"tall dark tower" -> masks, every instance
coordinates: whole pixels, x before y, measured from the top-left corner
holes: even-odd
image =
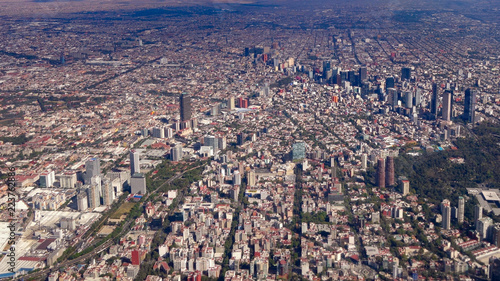
[[[186,121],[191,119],[191,97],[187,93],[183,93],[180,97],[180,115],[181,121]]]
[[[476,99],[476,90],[469,88],[465,91],[464,109],[464,113],[463,117],[464,121],[469,123],[473,123],[475,119],[475,109],[477,100]]]
[[[385,187],[385,163],[384,159],[380,158],[379,160],[378,158],[377,176],[377,186],[383,188]]]
[[[367,68],[365,67],[361,67],[359,70],[359,77],[361,78],[359,78],[361,82],[365,81],[367,78]]]
[[[438,107],[438,87],[436,83],[433,83],[432,88],[431,105],[430,103],[431,109],[430,107],[431,114],[435,117],[437,117]]]
[[[395,185],[394,166],[394,157],[390,156],[389,155],[386,159],[386,172],[385,177],[386,175],[385,182],[388,187],[389,186],[393,186]]]
[[[411,76],[411,69],[409,68],[402,68],[401,79],[404,80],[410,80]]]

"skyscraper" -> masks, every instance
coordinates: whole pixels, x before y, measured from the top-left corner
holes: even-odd
[[[451,221],[451,209],[450,202],[448,199],[444,199],[442,203],[441,202],[442,221],[442,228],[446,230],[448,230],[450,229]]]
[[[395,85],[395,81],[394,77],[387,77],[386,80],[386,84],[385,82],[386,89],[390,88],[394,88]]]
[[[463,120],[469,123],[473,123],[475,119],[475,109],[477,100],[476,99],[476,90],[469,88],[465,91],[464,110]]]
[[[397,106],[398,106],[398,94],[396,89],[394,88],[387,88],[387,92],[389,97],[390,102],[394,111]]]
[[[103,200],[103,204],[107,206],[109,206],[113,204],[113,200],[115,199],[114,194],[114,189],[109,179],[105,178],[103,181],[102,188]]]
[[[409,188],[410,184],[409,180],[405,179],[402,179],[400,182],[400,189],[402,193],[403,196],[407,195],[408,193],[409,195]]]
[[[404,80],[410,80],[411,76],[411,69],[409,68],[402,68],[401,79]]]
[[[439,106],[438,101],[438,87],[436,83],[433,83],[432,88],[432,93],[430,106],[431,106],[430,110],[432,115],[434,116],[434,120],[437,117],[438,107]]]
[[[182,147],[181,145],[176,145],[178,146],[172,147],[170,152],[171,156],[171,160],[175,162],[179,161],[181,160],[183,156],[183,152]]]
[[[464,219],[464,207],[465,201],[463,197],[461,195],[458,200],[458,213],[457,215],[458,223],[463,223]]]
[[[367,78],[367,69],[366,67],[362,67],[359,69],[359,73],[360,81],[362,82],[366,80]]]
[[[99,158],[91,158],[90,160],[86,161],[85,166],[86,169],[84,177],[84,183],[86,184],[90,184],[91,178],[95,176],[100,176],[100,162]]]
[[[147,190],[146,185],[146,180],[144,174],[140,173],[139,173],[132,175],[132,176],[130,180],[131,192],[133,194],[142,194],[142,195],[146,194]]]
[[[136,150],[131,150],[130,153],[130,163],[131,175],[135,174],[136,173],[140,173],[140,157],[139,152],[135,151]]]
[[[478,224],[478,220],[482,218],[483,209],[480,205],[476,205],[475,207],[474,216],[474,222],[477,230]]]
[[[305,154],[306,150],[305,142],[302,141],[298,141],[294,143],[292,147],[292,159],[294,160],[301,159],[305,158]]]
[[[378,158],[377,175],[377,186],[382,188],[385,187],[385,164],[384,159],[380,158],[379,160]]]
[[[394,157],[390,156],[389,155],[386,159],[386,172],[385,176],[386,176],[385,182],[387,186],[394,186],[395,182],[394,173]]]
[[[87,198],[90,210],[96,208],[100,206],[100,195],[99,186],[96,184],[91,184],[87,189]]]
[[[183,93],[180,97],[180,115],[181,121],[186,121],[191,119],[192,110],[191,105],[191,97],[187,93]]]
[[[204,146],[208,146],[212,147],[214,155],[217,151],[219,151],[219,147],[218,145],[219,143],[217,138],[213,136],[205,136],[204,139]]]
[[[450,121],[451,119],[452,104],[451,103],[453,94],[451,90],[445,90],[444,94],[443,95],[443,102],[442,115],[442,119],[445,121]]]

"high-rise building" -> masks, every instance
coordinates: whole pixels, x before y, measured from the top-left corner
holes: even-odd
[[[394,164],[394,157],[390,156],[387,156],[386,161],[386,172],[385,176],[386,176],[385,182],[387,186],[393,186],[395,185]]]
[[[411,91],[407,91],[406,93],[405,91],[405,100],[406,108],[412,108],[413,106],[413,93]]]
[[[386,79],[385,88],[387,89],[396,87],[395,86],[395,81],[394,77],[387,77]]]
[[[391,87],[392,88],[387,88],[387,92],[389,97],[389,100],[392,106],[393,110],[398,106],[398,94],[396,89]]]
[[[458,223],[463,223],[464,219],[464,207],[465,201],[463,197],[461,195],[458,200],[458,211],[457,215]]]
[[[234,110],[235,108],[235,101],[234,97],[230,97],[228,102],[228,106],[229,110]]]
[[[465,91],[464,110],[463,120],[466,122],[471,123],[475,122],[475,109],[477,100],[476,94],[476,90],[469,88]]]
[[[239,171],[235,171],[233,174],[233,185],[241,185],[241,175]]]
[[[437,83],[433,83],[432,88],[432,93],[430,107],[431,105],[430,111],[432,115],[433,115],[435,119],[437,116],[439,104],[438,98],[439,96]]]
[[[237,145],[241,145],[240,146],[244,144],[246,139],[246,135],[243,133],[241,133],[237,135]]]
[[[183,153],[182,146],[180,145],[176,145],[175,147],[171,148],[170,155],[171,153],[171,160],[175,162],[180,161],[183,157]]]
[[[88,206],[87,194],[86,191],[80,190],[77,196],[77,207],[78,211],[83,211],[87,210]]]
[[[294,160],[301,159],[305,158],[306,148],[305,142],[301,141],[298,141],[294,143],[292,147],[292,159]]]
[[[442,228],[446,230],[449,230],[451,225],[451,210],[450,201],[447,199],[445,199],[441,204],[442,222]]]
[[[204,139],[204,146],[208,146],[212,147],[214,155],[219,149],[218,143],[219,145],[219,143],[217,138],[213,136],[205,136]]]
[[[490,238],[491,236],[491,232],[493,225],[493,221],[491,218],[487,217],[484,217],[479,219],[478,218],[476,230],[479,232],[481,239],[481,240]]]
[[[39,186],[43,188],[46,188],[53,187],[55,180],[55,172],[53,171],[49,171],[42,173],[39,177]]]
[[[100,195],[99,186],[96,184],[92,184],[88,186],[87,187],[87,199],[89,206],[90,209],[94,209],[100,206]]]
[[[146,186],[146,181],[145,176],[141,173],[137,173],[133,175],[132,176],[130,180],[131,192],[133,194],[142,194],[142,195],[146,194],[147,191]]]
[[[113,186],[109,180],[110,179],[105,178],[103,181],[102,188],[103,200],[103,204],[107,206],[108,206],[112,205],[115,198],[114,194],[114,190]]]
[[[451,115],[452,107],[451,103],[452,97],[453,94],[451,90],[445,90],[444,94],[443,95],[443,102],[442,115],[442,119],[445,121],[450,121],[451,119]]]
[[[91,178],[95,176],[100,176],[100,162],[99,158],[91,158],[90,160],[86,161],[85,166],[86,170],[84,178],[84,183],[86,184],[90,184]]]
[[[483,210],[483,209],[480,205],[476,205],[475,207],[474,214],[474,221],[476,229],[477,229],[478,225],[478,220],[482,218]]]
[[[255,186],[256,182],[256,177],[255,172],[254,170],[250,170],[247,175],[247,184],[250,188],[251,187]]]
[[[367,69],[366,67],[362,67],[359,69],[359,73],[360,81],[362,82],[366,80],[367,78]]]
[[[401,179],[400,182],[400,190],[403,196],[407,196],[405,195],[409,194],[409,188],[410,184],[409,180],[405,179]]]
[[[183,93],[180,97],[180,115],[181,121],[186,121],[191,119],[192,110],[191,105],[191,97],[187,93]]]
[[[383,188],[385,187],[385,163],[384,159],[380,158],[379,160],[378,158],[377,175],[377,186]]]
[[[362,169],[366,169],[367,167],[367,154],[365,153],[364,152],[361,156],[361,163]]]
[[[497,246],[497,247],[500,246],[500,224],[497,223],[493,226],[492,231],[492,240],[493,244]]]
[[[401,79],[404,80],[410,80],[411,76],[411,69],[409,68],[402,68]]]
[[[131,150],[130,153],[130,163],[131,175],[135,174],[136,173],[140,173],[140,154],[139,152],[135,150]]]

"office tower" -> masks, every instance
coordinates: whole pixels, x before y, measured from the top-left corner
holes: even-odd
[[[405,94],[405,100],[406,108],[412,108],[413,106],[413,93],[409,91],[408,90]]]
[[[379,160],[378,158],[377,175],[377,186],[383,188],[385,187],[385,164],[384,159],[380,158]]]
[[[389,155],[386,159],[386,172],[385,176],[386,176],[385,182],[387,186],[393,186],[395,185],[394,164],[394,157],[390,156]]]
[[[414,100],[415,100],[414,105],[418,107],[421,103],[421,90],[420,88],[416,88],[418,89],[416,90]]]
[[[214,105],[211,109],[211,113],[210,111],[211,116],[218,116],[220,111],[219,108],[220,110],[220,104],[218,104]]]
[[[219,152],[218,139],[216,137],[212,136],[205,136],[204,139],[204,146],[208,146],[212,147],[214,155],[218,150]]]
[[[173,129],[171,127],[167,127],[165,128],[164,129],[164,137],[169,138],[173,138]]]
[[[135,150],[131,150],[130,153],[130,163],[131,175],[135,174],[136,173],[140,173],[140,154],[139,152]]]
[[[39,177],[39,186],[43,188],[53,187],[55,180],[55,172],[53,171],[49,171],[42,173]]]
[[[191,105],[191,97],[187,93],[183,93],[180,97],[180,115],[181,121],[186,121],[191,119],[192,110]]]
[[[133,175],[132,176],[130,180],[131,192],[133,194],[142,194],[142,195],[146,194],[147,191],[146,186],[146,181],[145,176],[141,173],[137,173]]]
[[[365,67],[361,67],[359,70],[359,78],[361,82],[364,82],[367,78],[367,68]]]
[[[464,207],[465,201],[463,197],[461,195],[458,200],[458,211],[457,215],[458,223],[463,223],[464,219]]]
[[[409,190],[410,184],[409,180],[405,179],[401,179],[400,182],[399,187],[400,185],[400,190],[403,196],[407,196],[405,195],[409,194]]]
[[[226,137],[224,136],[217,138],[218,142],[218,147],[221,151],[222,150],[226,149],[227,145]]]
[[[292,147],[292,159],[294,160],[301,159],[305,158],[306,148],[305,142],[301,141],[298,141],[294,143]]]
[[[367,154],[365,153],[364,152],[361,156],[361,163],[362,169],[366,169],[367,167]]]
[[[96,184],[92,184],[88,186],[87,187],[87,199],[89,206],[90,209],[94,209],[100,206],[100,195],[99,186]]]
[[[409,68],[402,68],[401,77],[402,80],[410,80],[411,76],[411,69]]]
[[[90,184],[90,181],[92,177],[96,176],[100,176],[100,162],[99,158],[91,158],[90,160],[86,161],[85,165],[86,171],[84,177],[84,183],[86,184]]]
[[[78,211],[83,211],[87,210],[88,206],[87,194],[86,191],[80,190],[77,196],[77,207]]]
[[[255,172],[254,170],[250,170],[247,174],[247,184],[250,188],[251,187],[255,186],[256,182],[256,177]]]
[[[239,171],[235,171],[233,174],[233,185],[241,185],[241,175]]]
[[[481,240],[486,239],[487,239],[491,236],[490,233],[490,228],[491,228],[493,224],[493,220],[491,218],[487,217],[483,217],[478,220],[476,230],[477,231],[479,232],[481,239]]]
[[[235,101],[234,97],[230,97],[228,102],[228,106],[229,110],[234,110],[235,108]]]
[[[115,198],[114,195],[114,190],[113,186],[109,180],[110,179],[105,178],[103,181],[102,188],[103,200],[103,204],[107,206],[108,206],[112,205]]]
[[[480,205],[476,205],[475,207],[474,216],[474,222],[477,230],[478,224],[478,220],[482,218],[483,210],[483,209]]]
[[[430,106],[431,106],[430,110],[435,119],[437,116],[439,103],[438,100],[438,95],[439,95],[438,91],[438,87],[436,83],[433,83],[432,88],[432,93]]]
[[[500,224],[497,223],[493,226],[492,231],[492,241],[495,246],[500,246]]]
[[[444,94],[443,95],[443,102],[442,115],[442,119],[445,121],[449,121],[451,120],[451,116],[452,104],[451,106],[452,92],[449,90],[445,90]]]
[[[385,87],[386,89],[390,88],[394,88],[395,86],[395,81],[394,77],[387,77],[386,80]]]
[[[392,88],[387,88],[387,92],[389,97],[389,100],[392,106],[393,110],[398,106],[398,96],[397,91],[396,89],[391,87]]]
[[[237,135],[237,145],[241,145],[240,146],[244,144],[246,139],[246,135],[243,133],[241,133]]]
[[[475,119],[475,109],[477,100],[476,99],[476,90],[469,88],[465,91],[464,110],[463,121],[470,123],[474,123]]]
[[[182,147],[181,145],[176,145],[175,147],[171,148],[170,155],[171,153],[171,160],[175,162],[179,161],[181,160],[183,156],[183,152]]]
[[[450,201],[446,199],[441,203],[442,221],[442,228],[446,230],[448,230],[450,229],[451,221],[451,210]]]

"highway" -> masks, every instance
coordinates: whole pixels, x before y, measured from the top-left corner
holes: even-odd
[[[63,268],[75,265],[88,258],[90,258],[99,253],[105,250],[113,244],[113,240],[109,239],[109,240],[97,247],[92,251],[77,258],[72,260],[67,260],[61,263],[55,265],[48,269],[46,269],[36,272],[28,274],[15,278],[16,281],[21,279],[28,280],[45,280],[48,274],[55,269],[59,268]],[[159,189],[165,186],[171,184],[175,180],[180,178],[187,172],[200,167],[204,165],[200,165],[189,169],[177,174],[171,178],[166,181],[153,191],[147,194],[147,195],[143,202],[147,202],[147,201],[151,195],[156,193]],[[133,220],[129,220],[124,224],[122,228],[122,233],[118,236],[122,236],[130,230],[129,227]]]

